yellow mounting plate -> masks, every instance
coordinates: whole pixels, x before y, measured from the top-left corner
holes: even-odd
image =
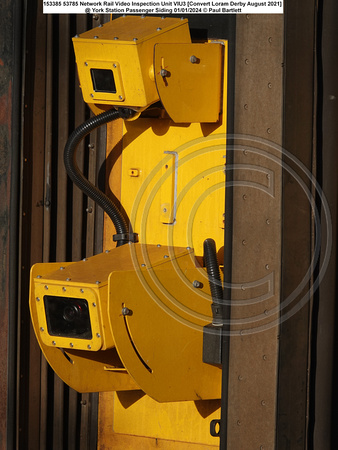
[[[221,90],[223,71],[222,71],[224,47],[220,42],[198,44],[187,43],[175,44],[165,43],[156,44],[154,54],[154,69],[156,85],[160,99],[165,109],[175,123],[218,122],[221,108]]]

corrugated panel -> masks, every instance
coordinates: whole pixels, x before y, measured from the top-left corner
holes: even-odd
[[[94,394],[81,395],[67,387],[52,371],[41,354],[30,326],[28,303],[29,267],[35,262],[78,260],[98,252],[102,247],[102,231],[96,234],[95,221],[102,227],[103,214],[94,207],[68,179],[63,164],[63,149],[70,132],[84,121],[90,114],[82,99],[78,84],[72,46],[71,37],[107,19],[88,15],[61,15],[47,16],[42,14],[42,3],[36,12],[30,11],[27,22],[27,51],[25,87],[25,124],[24,133],[22,207],[23,211],[21,249],[22,254],[20,352],[20,373],[18,407],[19,417],[18,448],[45,449],[52,450],[75,449],[86,450],[96,448],[97,420],[97,406],[98,396]],[[101,132],[83,143],[78,151],[78,165],[94,182],[105,156],[105,137]]]

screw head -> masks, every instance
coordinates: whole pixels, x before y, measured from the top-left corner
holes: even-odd
[[[133,315],[133,311],[126,307],[123,307],[121,312],[123,316],[131,316]]]
[[[194,280],[192,284],[193,284],[193,287],[197,288],[201,288],[203,287],[203,283],[197,280]]]
[[[195,55],[191,55],[190,60],[190,61],[192,64],[196,64],[198,60],[198,59]]]

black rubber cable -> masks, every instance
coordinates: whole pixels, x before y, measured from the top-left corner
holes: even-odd
[[[88,180],[84,176],[77,165],[76,158],[76,152],[79,144],[87,135],[97,128],[105,124],[121,117],[125,118],[127,113],[130,117],[134,112],[125,109],[121,111],[113,109],[111,109],[87,120],[73,131],[66,144],[64,151],[64,162],[67,173],[74,184],[78,187],[89,197],[93,200],[105,211],[112,221],[116,229],[117,234],[114,236],[114,240],[117,241],[117,247],[129,242],[135,242],[137,235],[132,232],[130,225],[128,226],[125,219],[117,207],[107,195],[100,190]]]
[[[216,251],[216,245],[214,240],[209,238],[204,241],[204,262],[207,270],[210,289],[213,302],[211,306],[212,310],[213,318],[212,325],[219,326],[223,325],[222,309],[223,297],[223,291]]]

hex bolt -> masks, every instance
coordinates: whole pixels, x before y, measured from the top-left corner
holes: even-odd
[[[203,287],[203,283],[197,280],[194,280],[192,284],[193,284],[193,287],[197,288],[201,288]]]
[[[198,60],[198,58],[194,55],[193,54],[190,58],[190,62],[193,64],[196,64]]]
[[[123,316],[131,316],[133,315],[133,311],[126,307],[123,307],[121,312]]]

